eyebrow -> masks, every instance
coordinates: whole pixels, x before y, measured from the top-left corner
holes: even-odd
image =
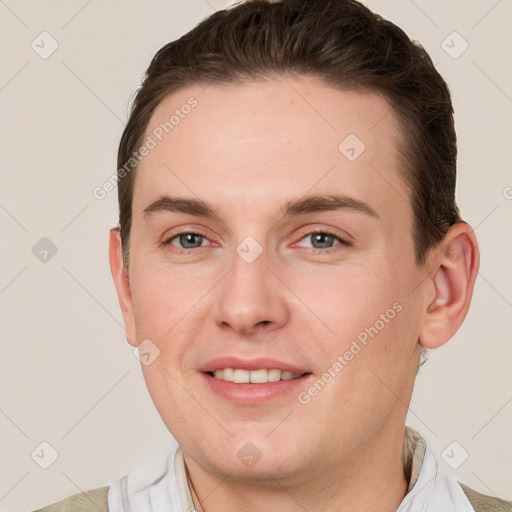
[[[281,213],[283,217],[290,216],[298,216],[317,213],[327,211],[334,211],[351,210],[362,213],[377,219],[380,217],[371,206],[361,200],[345,195],[313,195],[287,201],[281,208]],[[192,198],[163,196],[153,202],[143,210],[143,218],[146,219],[153,214],[166,212],[173,213],[182,213],[215,220],[221,220],[221,216],[210,206],[206,203],[200,200]]]

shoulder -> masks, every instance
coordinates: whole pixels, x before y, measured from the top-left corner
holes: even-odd
[[[33,512],[108,512],[108,499],[107,499],[109,487],[98,488],[71,496],[59,502],[37,510]]]
[[[512,512],[512,501],[506,501],[499,498],[486,495],[480,493],[459,482],[460,485],[475,511],[476,512]]]

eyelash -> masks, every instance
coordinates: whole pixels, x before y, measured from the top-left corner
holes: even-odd
[[[302,234],[299,240],[300,241],[309,236],[317,234],[325,234],[331,236],[340,242],[340,244],[329,248],[323,249],[309,248],[315,254],[329,254],[344,247],[350,247],[352,243],[327,229],[318,230],[309,231]],[[172,241],[182,235],[186,235],[190,234],[199,235],[205,239],[209,239],[205,234],[199,231],[184,231],[175,234],[171,237],[164,241],[162,245],[167,246],[171,245]],[[190,255],[198,249],[202,249],[203,247],[192,248],[190,249],[185,249],[173,246],[173,250],[179,254],[186,254]]]
[[[343,248],[349,247],[353,244],[347,240],[341,237],[332,231],[328,229],[318,229],[316,230],[308,231],[302,234],[299,240],[300,241],[309,236],[317,234],[323,234],[331,236],[335,239],[340,242],[339,244],[329,248],[324,249],[308,248],[315,254],[329,254]]]

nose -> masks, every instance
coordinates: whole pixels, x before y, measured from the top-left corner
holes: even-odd
[[[288,321],[289,313],[287,305],[287,289],[278,277],[278,269],[275,265],[271,268],[271,259],[265,250],[253,261],[246,259],[234,251],[231,270],[219,284],[220,288],[213,309],[214,321],[223,329],[231,328],[239,335],[263,334],[283,326]]]

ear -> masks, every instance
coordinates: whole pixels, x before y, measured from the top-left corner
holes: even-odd
[[[126,338],[130,345],[134,346],[138,345],[135,334],[135,323],[133,305],[130,284],[128,275],[123,265],[122,258],[122,246],[119,228],[112,228],[110,231],[110,239],[109,250],[110,266],[117,293],[120,306],[125,324],[126,334]]]
[[[430,266],[434,261],[434,270],[430,272],[426,283],[428,290],[425,300],[424,311],[424,316],[419,335],[419,343],[426,348],[436,348],[447,342],[457,331],[465,318],[469,308],[475,282],[479,267],[479,250],[477,240],[472,228],[466,222],[458,222],[450,228],[440,244],[439,248],[435,250],[430,261]]]

